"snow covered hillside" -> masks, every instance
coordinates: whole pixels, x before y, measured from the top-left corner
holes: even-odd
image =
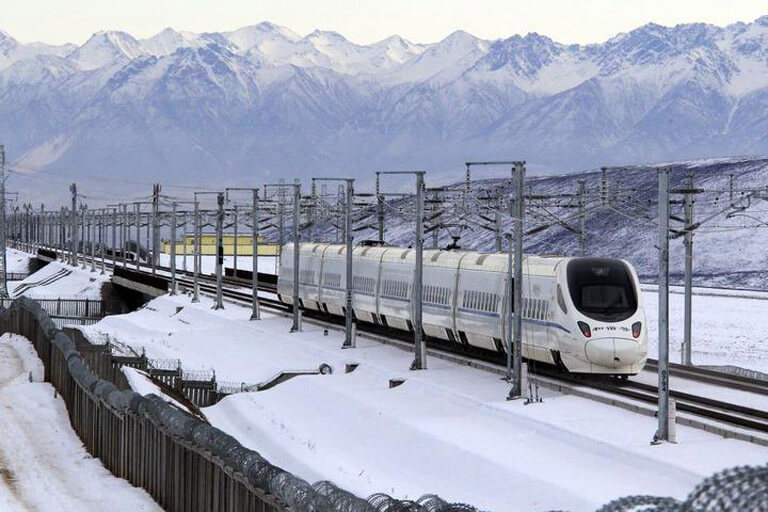
[[[53,299],[60,298],[100,300],[102,296],[102,288],[105,283],[109,282],[110,276],[106,274],[102,275],[98,270],[91,272],[89,264],[85,270],[78,266],[74,267],[54,260],[41,269],[23,280],[9,284],[8,289],[12,298],[23,296],[35,299]]]
[[[668,27],[649,24],[594,45],[567,45],[535,33],[487,42],[460,30],[438,42],[421,45],[393,36],[371,45],[358,45],[333,32],[315,31],[305,36],[266,22],[229,32],[196,34],[168,29],[144,41],[122,32],[98,32],[81,45],[22,44],[0,31],[0,136],[19,170],[60,169],[80,176],[121,174],[150,181],[159,174],[173,182],[234,182],[258,172],[265,177],[289,170],[300,174],[344,170],[359,175],[372,169],[416,168],[454,171],[468,158],[514,157],[527,159],[535,172],[593,168],[597,165],[717,155],[768,154],[768,15],[754,21],[721,27],[697,23]]]

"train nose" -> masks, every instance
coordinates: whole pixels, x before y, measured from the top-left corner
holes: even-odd
[[[632,364],[643,357],[643,352],[639,342],[634,340],[619,338],[600,338],[589,340],[585,346],[586,356],[591,363],[602,366],[612,368],[617,368]]]

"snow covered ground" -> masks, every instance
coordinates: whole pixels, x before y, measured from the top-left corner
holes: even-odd
[[[94,272],[90,272],[90,264],[84,270],[79,266],[71,266],[57,261],[50,263],[22,281],[9,283],[8,288],[12,297],[23,295],[34,299],[59,298],[101,300],[101,291],[103,284],[109,281],[111,276],[107,274],[101,275],[99,269]]]
[[[277,274],[278,268],[278,258],[273,256],[259,256],[259,271],[263,273]],[[212,274],[215,272],[215,256],[202,256],[201,272],[205,273]],[[238,256],[237,261],[238,269],[251,271],[253,267],[253,261],[251,256]],[[234,256],[224,256],[224,268],[234,268]],[[160,254],[160,264],[163,266],[170,266],[170,255],[164,254]],[[183,256],[177,256],[176,269],[184,269],[184,260]],[[192,256],[187,256],[186,268],[189,272],[193,270],[193,260]]]
[[[768,294],[761,292],[740,292],[736,290],[700,290],[692,296],[692,363],[699,365],[732,365],[768,373],[768,318],[765,313],[768,308]],[[670,361],[681,362],[680,352],[684,326],[684,296],[680,293],[670,293]],[[656,359],[658,352],[658,293],[654,286],[643,291],[644,304],[648,326],[649,355]]]
[[[282,370],[311,370],[326,362],[334,368],[333,375],[296,377],[267,391],[237,394],[204,411],[213,423],[276,463],[311,481],[328,479],[362,496],[381,491],[401,498],[436,492],[448,500],[468,502],[487,510],[540,510],[544,509],[593,510],[613,498],[629,494],[651,494],[684,497],[704,477],[721,468],[737,465],[765,463],[768,448],[727,439],[678,425],[678,445],[648,446],[657,424],[654,419],[576,397],[547,392],[543,403],[527,406],[521,401],[506,402],[507,385],[494,375],[433,358],[426,372],[410,372],[411,353],[360,338],[356,349],[340,350],[342,335],[334,331],[325,337],[321,328],[307,323],[303,333],[289,334],[290,319],[266,313],[262,322],[249,321],[250,309],[227,304],[225,311],[212,311],[209,298],[193,305],[183,296],[153,299],[144,309],[130,314],[107,318],[85,330],[104,334],[137,348],[144,347],[149,357],[182,359],[186,369],[215,369],[220,381],[264,382]],[[390,390],[389,379],[404,378],[405,383]],[[346,364],[359,364],[353,373],[345,373]]]
[[[30,254],[10,248],[7,248],[6,255],[6,271],[10,273],[27,273],[29,270],[29,262],[31,258]]]
[[[5,334],[0,339],[0,509],[6,512],[38,510],[70,512],[103,511],[157,511],[162,510],[145,491],[131,486],[127,481],[116,478],[95,459],[88,454],[70,425],[62,397],[54,397],[54,390],[50,384],[42,382],[43,367],[30,343],[22,337]],[[30,371],[34,382],[29,382]]]

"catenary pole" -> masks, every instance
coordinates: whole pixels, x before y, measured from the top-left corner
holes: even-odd
[[[654,437],[654,442],[669,441],[669,396],[668,369],[669,361],[668,357],[669,313],[669,223],[670,206],[669,201],[669,189],[670,173],[669,168],[663,168],[658,170],[658,204],[659,226],[658,238],[659,256],[659,265],[658,286],[659,290],[658,313],[658,429]]]
[[[216,237],[216,264],[215,268],[216,278],[216,297],[213,309],[223,309],[223,260],[224,256],[223,241],[224,204],[224,193],[220,191],[217,195]]]
[[[78,243],[78,225],[77,191],[77,185],[73,183],[70,187],[72,205],[72,209],[71,213],[72,217],[71,250],[71,264],[76,267],[78,263],[77,257]]]
[[[423,229],[424,187],[424,172],[419,170],[416,174],[416,211],[415,264],[415,275],[413,295],[414,299],[414,326],[415,359],[412,365],[412,369],[419,370],[427,368],[426,353],[425,343],[423,337],[423,322],[422,307],[423,295],[422,291],[423,279]]]
[[[122,263],[122,267],[126,269],[127,265],[126,245],[129,237],[129,229],[128,204],[126,203],[121,204],[122,216],[122,220],[120,232],[120,250]]]
[[[7,226],[6,203],[6,195],[5,184],[6,180],[5,167],[5,146],[0,144],[0,245],[2,248],[0,256],[0,272],[3,272],[0,276],[0,297],[5,298],[9,296],[7,288]]]
[[[182,212],[183,226],[183,260],[182,269],[185,274],[187,271],[187,264],[188,242],[188,218],[187,212]]]
[[[117,267],[116,244],[117,246],[117,225],[118,221],[117,212],[117,208],[115,205],[112,209],[111,239],[112,255],[112,262],[113,268]]]
[[[193,231],[194,229],[193,250],[193,292],[192,303],[199,303],[199,282],[200,262],[198,258],[198,255],[201,249],[200,246],[200,226],[199,205],[196,195],[194,201],[194,224]]]
[[[586,253],[586,224],[585,211],[586,181],[581,178],[578,182],[578,201],[579,223],[579,256],[585,257]]]
[[[693,238],[694,234],[691,228],[694,221],[693,191],[694,181],[693,174],[688,174],[687,190],[684,196],[685,233],[684,237],[685,259],[684,307],[684,332],[681,359],[682,364],[690,366],[692,363],[692,281],[693,259]]]
[[[141,228],[141,208],[139,202],[134,203],[135,207],[136,236],[135,251],[135,265],[137,272],[140,268],[140,250]]]
[[[101,208],[99,215],[99,244],[101,261],[101,265],[100,274],[103,275],[106,273],[105,248],[106,233],[107,209]]]
[[[345,305],[344,309],[345,317],[345,339],[341,348],[354,348],[356,345],[356,338],[354,330],[354,313],[352,303],[353,279],[353,268],[354,234],[353,230],[354,184],[355,180],[351,178],[313,178],[313,184],[317,181],[341,181],[345,182],[345,219],[344,224],[345,256]]]
[[[293,324],[291,332],[301,332],[301,327],[299,292],[300,260],[300,248],[299,231],[301,200],[301,185],[298,180],[294,183],[293,212],[293,258],[294,262],[293,289]]]
[[[506,330],[506,349],[507,353],[506,362],[506,378],[508,382],[512,382],[513,376],[514,321],[515,311],[515,280],[514,251],[516,246],[513,234],[509,232],[506,236],[508,244],[507,292],[507,304],[505,324]]]
[[[384,197],[381,193],[380,184],[380,172],[376,172],[376,191],[377,213],[378,241],[384,242],[384,231],[385,215],[384,208],[385,206]]]
[[[176,241],[177,219],[177,203],[173,201],[170,223],[170,261],[171,283],[170,295],[175,295],[177,286],[176,279]]]
[[[512,347],[513,353],[513,376],[512,385],[508,398],[512,399],[522,397],[522,326],[523,256],[524,216],[525,209],[524,204],[525,162],[514,162],[514,175],[516,184],[515,191],[515,213],[514,224],[515,228],[514,269],[514,281],[513,285],[514,293],[514,342]]]
[[[159,256],[159,225],[158,221],[159,213],[159,203],[161,187],[159,183],[153,184],[152,211],[152,247],[151,264],[152,274],[155,275]]]
[[[352,294],[353,278],[353,250],[354,236],[352,223],[352,219],[354,203],[354,179],[346,179],[346,205],[345,218],[346,258],[345,295],[345,338],[344,347],[354,348],[356,345],[356,337],[354,332],[353,319]]]
[[[260,304],[258,291],[259,283],[258,259],[260,230],[259,229],[260,218],[259,189],[255,187],[252,191],[252,200],[253,204],[252,213],[252,300],[252,311],[251,320],[258,320],[261,318],[260,313]]]
[[[97,219],[96,221],[97,210],[92,208],[90,216],[89,231],[89,236],[91,259],[91,272],[95,272],[96,269],[95,264],[96,257],[95,256],[95,245],[96,239]]]
[[[423,318],[422,309],[423,295],[422,291],[423,281],[423,249],[424,199],[425,190],[424,177],[425,171],[383,171],[378,174],[395,175],[416,175],[415,216],[415,263],[411,299],[414,339],[414,360],[411,365],[410,370],[417,370],[427,369],[426,349],[423,334]]]
[[[232,209],[233,211],[233,233],[234,237],[233,246],[233,273],[236,278],[238,274],[238,239],[239,233],[238,224],[239,220],[238,215],[238,206],[235,204]]]

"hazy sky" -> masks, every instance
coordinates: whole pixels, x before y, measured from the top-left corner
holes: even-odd
[[[759,0],[102,0],[6,0],[0,15],[0,28],[24,42],[41,41],[52,43],[81,43],[98,30],[124,30],[140,38],[150,36],[167,27],[197,32],[229,30],[266,20],[286,26],[303,35],[316,28],[338,31],[354,42],[370,43],[396,33],[415,42],[435,42],[457,29],[462,29],[481,37],[496,38],[536,31],[564,43],[583,43],[598,42],[651,21],[665,25],[699,21],[722,25],[740,21],[750,21],[768,13],[768,3]]]

